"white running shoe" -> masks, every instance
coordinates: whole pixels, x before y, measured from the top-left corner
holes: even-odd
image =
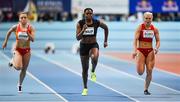
[[[22,93],[22,85],[17,85],[18,93]]]

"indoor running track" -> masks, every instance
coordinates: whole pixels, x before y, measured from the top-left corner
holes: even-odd
[[[158,70],[154,70],[153,75],[153,79],[149,89],[153,95],[146,96],[143,94],[144,80],[144,76],[138,76],[135,69],[135,65],[133,63],[116,59],[103,54],[100,55],[99,61],[96,72],[97,74],[97,82],[95,83],[88,80],[88,96],[81,96],[82,86],[81,69],[81,65],[79,55],[75,55],[70,52],[66,51],[57,51],[55,55],[51,54],[47,55],[43,53],[43,51],[33,50],[30,65],[29,64],[27,75],[23,84],[23,93],[19,94],[16,88],[18,77],[19,72],[13,69],[8,67],[8,62],[11,57],[11,53],[8,51],[2,51],[1,49],[0,54],[1,61],[0,62],[0,101],[5,102],[10,102],[14,101],[21,102],[74,102],[82,102],[87,101],[100,102],[121,102],[125,101],[127,102],[131,101],[144,102],[160,101],[165,102],[180,102],[180,80],[179,75],[173,74]]]

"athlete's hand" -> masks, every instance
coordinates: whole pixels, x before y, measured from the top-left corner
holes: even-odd
[[[88,28],[87,24],[84,24],[82,30],[84,31]]]
[[[137,55],[137,52],[133,52],[135,53],[132,53],[132,58],[135,59]]]
[[[2,48],[5,49],[7,45],[7,44],[6,40],[4,43],[3,41]]]
[[[104,47],[105,49],[108,45],[108,43],[106,42],[104,42]]]
[[[30,33],[31,32],[27,31],[27,34],[30,35]]]
[[[157,54],[159,50],[156,48],[154,48],[154,53]]]

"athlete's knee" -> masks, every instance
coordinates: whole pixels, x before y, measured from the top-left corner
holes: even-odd
[[[23,68],[14,67],[15,69],[19,71],[20,70]]]
[[[143,68],[139,68],[138,67],[137,72],[139,75],[143,75],[144,71]]]
[[[24,67],[18,66],[12,66],[17,70],[22,70],[23,68]]]
[[[143,75],[144,71],[145,70],[138,69],[137,71],[138,75]]]
[[[140,71],[138,71],[138,75],[141,75],[139,76],[143,75],[144,72]]]
[[[98,57],[94,55],[91,55],[91,58],[94,63],[98,61]]]
[[[98,57],[98,55],[96,54],[91,54],[90,58],[91,56],[91,59],[97,59]]]
[[[92,53],[90,57],[92,58],[90,59],[95,59],[95,55],[93,54]]]

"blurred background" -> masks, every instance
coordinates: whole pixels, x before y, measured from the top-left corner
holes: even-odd
[[[17,23],[18,19],[18,12],[25,11],[29,12],[29,21],[35,26],[36,30],[36,40],[38,43],[33,44],[32,47],[36,49],[43,48],[48,41],[53,41],[57,49],[66,50],[70,50],[73,45],[76,41],[75,36],[75,30],[77,21],[83,18],[83,9],[87,7],[91,7],[94,11],[94,18],[98,19],[107,23],[109,27],[110,31],[109,42],[110,40],[110,45],[108,50],[128,51],[132,51],[132,43],[134,32],[139,23],[143,21],[143,12],[147,11],[152,12],[154,17],[153,20],[156,27],[159,28],[162,42],[163,42],[161,47],[162,51],[176,51],[174,52],[180,51],[180,49],[178,46],[180,38],[179,32],[180,28],[179,29],[180,22],[179,24],[180,18],[180,0],[0,0],[0,35],[1,43],[4,38],[7,31],[11,25]],[[100,43],[103,38],[102,34],[98,34],[98,39]],[[100,33],[103,33],[100,28]],[[175,36],[169,36],[173,34]],[[7,48],[11,47],[11,43],[9,47]]]
[[[160,22],[161,21],[180,21],[180,1],[178,0],[125,0],[74,0],[20,0],[0,0],[0,22],[14,22],[18,21],[17,13],[21,11],[29,11],[29,17],[30,21],[36,22],[55,21],[59,21],[63,22],[68,21],[72,21],[76,20],[79,16],[83,16],[81,14],[83,9],[87,7],[90,7],[94,9],[95,17],[99,19],[102,19],[106,21],[115,21],[119,22],[124,21],[137,21],[142,20],[142,12],[149,11],[154,13],[154,21]]]

